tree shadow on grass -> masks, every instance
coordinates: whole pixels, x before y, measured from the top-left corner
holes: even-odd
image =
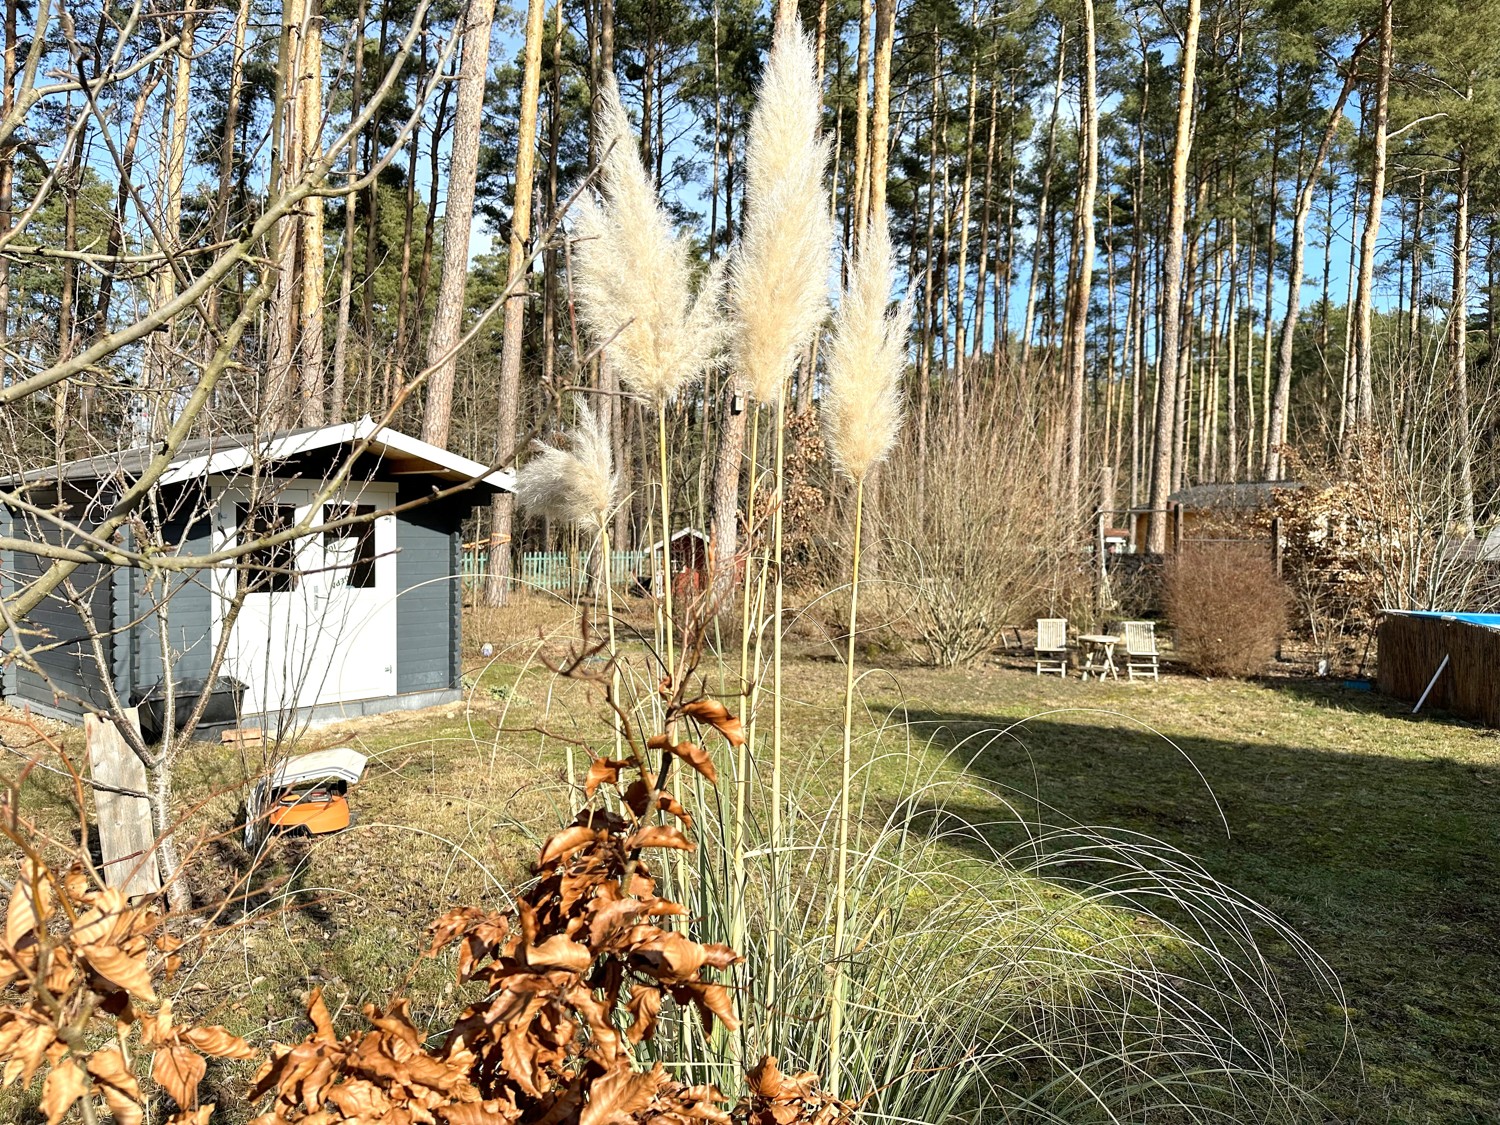
[[[984,715],[913,709],[907,715],[917,737],[951,753],[975,775],[998,787],[1020,816],[993,807],[944,805],[946,811],[984,827],[990,845],[1027,852],[1028,824],[1101,826],[1160,839],[1199,860],[1213,877],[1280,914],[1335,969],[1343,987],[1364,1067],[1345,1059],[1321,1093],[1343,1120],[1424,1123],[1491,1122],[1500,1117],[1500,856],[1500,764],[1471,764],[1433,756],[1348,753],[1227,738],[1163,737],[1121,716],[1088,710],[1012,723]],[[1266,950],[1283,974],[1310,1073],[1332,1069],[1344,1044],[1344,1014],[1313,982],[1293,950],[1273,942]],[[1363,705],[1384,710],[1391,702],[1360,695]]]

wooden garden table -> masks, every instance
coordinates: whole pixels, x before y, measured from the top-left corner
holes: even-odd
[[[1081,678],[1086,681],[1092,672],[1099,681],[1111,675],[1118,681],[1118,672],[1114,659],[1114,649],[1124,638],[1110,634],[1085,634],[1078,637],[1084,653],[1084,662],[1081,669]]]

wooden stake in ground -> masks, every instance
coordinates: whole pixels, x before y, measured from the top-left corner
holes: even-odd
[[[120,888],[127,898],[157,894],[162,885],[154,848],[155,840],[144,765],[113,721],[90,714],[85,716],[85,732],[91,778],[97,787],[94,792],[102,871],[106,885]],[[126,708],[122,713],[123,720],[134,727],[139,739],[138,709]]]

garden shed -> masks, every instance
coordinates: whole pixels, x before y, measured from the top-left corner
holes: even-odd
[[[1500,629],[1500,614],[1387,610],[1378,626],[1378,686],[1383,693],[1427,707],[1437,707],[1495,728],[1500,725]]]
[[[1168,496],[1168,553],[1177,551],[1179,533],[1182,541],[1228,538],[1262,538],[1265,534],[1262,524],[1265,510],[1274,505],[1278,491],[1302,488],[1301,482],[1280,480],[1198,484],[1181,489]],[[1151,513],[1150,508],[1130,509],[1131,532],[1135,551],[1144,551],[1147,539],[1147,526]]]
[[[186,442],[159,480],[152,498],[116,540],[125,551],[148,544],[188,559],[253,545],[277,529],[349,521],[347,525],[260,548],[216,565],[166,570],[88,562],[32,612],[20,637],[14,629],[5,636],[0,699],[71,721],[108,707],[110,688],[124,705],[162,693],[164,683],[201,686],[210,674],[213,655],[224,641],[218,684],[242,684],[237,722],[271,728],[451,702],[461,695],[461,526],[474,507],[513,487],[513,476],[365,419],[356,422],[264,435],[225,435]],[[84,533],[99,524],[112,504],[149,466],[153,450],[141,447],[32,471],[0,482],[34,509],[57,511]],[[88,547],[88,540],[22,509],[0,508],[0,534],[67,547]],[[18,549],[0,558],[0,596],[8,596],[42,573],[51,560]]]

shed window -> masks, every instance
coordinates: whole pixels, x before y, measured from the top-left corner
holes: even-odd
[[[298,587],[296,540],[290,540],[252,550],[241,556],[240,584],[245,593],[289,592]],[[264,505],[256,507],[240,503],[237,507],[238,543],[240,547],[248,546],[267,536],[294,526],[296,522],[296,509],[294,505]]]
[[[349,588],[372,589],[376,586],[375,564],[376,560],[374,517],[376,507],[372,504],[331,504],[326,507],[325,523],[351,519],[363,519],[364,522],[328,530],[323,533],[325,564],[334,569],[335,582]]]

